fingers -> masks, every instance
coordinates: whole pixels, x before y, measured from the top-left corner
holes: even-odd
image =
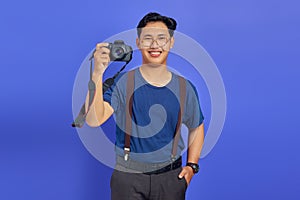
[[[190,167],[184,166],[186,167],[183,167],[181,172],[179,173],[178,178],[183,179],[181,178],[185,178],[187,182],[187,184],[189,184],[194,174],[191,167]]]
[[[110,44],[108,43],[97,43],[96,45],[96,49],[104,47],[106,47]]]
[[[107,48],[109,44],[110,43],[98,43],[96,46],[96,50],[100,51],[98,50],[103,51],[109,53],[109,49]]]
[[[106,69],[110,61],[110,50],[106,47],[108,47],[109,43],[98,43],[96,46],[96,48],[93,55],[94,57],[95,65],[94,63],[95,67],[94,71],[96,72],[100,72],[103,73]]]
[[[191,175],[190,174],[189,170],[185,169],[187,168],[182,168],[181,172],[179,173],[178,178],[180,178],[180,179],[184,177]]]
[[[186,174],[187,173],[184,169],[183,167],[183,169],[178,176],[181,180]]]
[[[100,56],[98,57],[103,58],[101,57],[105,58],[107,57],[103,55],[109,55],[110,51],[107,47],[109,44],[110,43],[98,43],[96,46],[95,52],[94,53],[94,57],[96,56]]]

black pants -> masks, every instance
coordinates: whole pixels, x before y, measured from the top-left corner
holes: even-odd
[[[182,168],[180,168],[159,174],[153,174],[149,175],[140,173],[131,173],[122,171],[114,170],[112,175],[110,184],[111,188],[111,200],[184,200],[187,187],[187,183],[185,178],[179,179],[178,176]]]

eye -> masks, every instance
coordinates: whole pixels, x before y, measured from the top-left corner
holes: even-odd
[[[164,41],[168,39],[164,36],[160,36],[159,35],[158,40]]]
[[[146,37],[142,39],[146,41],[151,41],[152,39],[152,37]]]

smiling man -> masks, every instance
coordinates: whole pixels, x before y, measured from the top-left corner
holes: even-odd
[[[200,107],[196,90],[190,81],[168,70],[167,65],[167,60],[169,53],[175,42],[173,34],[177,24],[174,19],[155,13],[149,13],[142,18],[137,27],[137,36],[136,43],[142,55],[142,65],[136,69],[120,75],[113,86],[106,92],[102,94],[102,82],[103,74],[107,68],[110,61],[108,43],[100,43],[96,45],[93,80],[96,84],[96,94],[88,112],[86,120],[90,126],[97,127],[106,121],[111,115],[115,113],[116,127],[116,166],[111,178],[111,199],[116,200],[181,200],[185,199],[186,190],[192,178],[198,171],[198,161],[203,144],[204,136],[203,116]],[[184,148],[184,143],[180,133],[181,122],[185,124],[189,130],[187,163],[183,166],[181,155]]]

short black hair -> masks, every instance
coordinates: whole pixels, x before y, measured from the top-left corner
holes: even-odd
[[[142,29],[143,28],[150,22],[155,22],[159,21],[162,22],[168,27],[170,36],[172,37],[176,29],[177,23],[174,19],[166,16],[163,16],[158,13],[154,12],[149,12],[151,13],[146,14],[140,21],[137,26],[137,31],[138,37],[140,37]]]

